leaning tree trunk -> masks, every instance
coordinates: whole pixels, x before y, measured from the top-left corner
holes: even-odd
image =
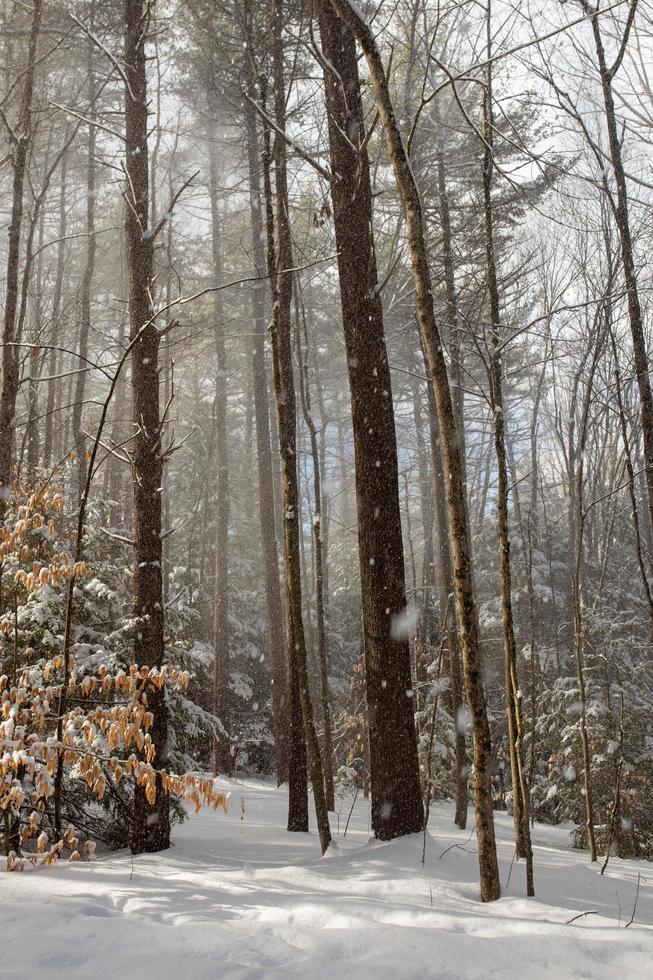
[[[11,155],[12,167],[12,199],[7,248],[7,270],[5,286],[2,358],[2,386],[0,390],[0,518],[6,506],[12,474],[16,401],[19,387],[19,349],[14,345],[18,339],[15,332],[19,293],[20,246],[24,205],[23,197],[28,155],[32,137],[32,109],[37,48],[42,16],[42,0],[34,0],[33,5],[20,115],[12,139]]]
[[[429,379],[427,390],[429,409],[431,455],[435,488],[435,507],[438,548],[437,580],[439,589],[439,604],[442,617],[452,602],[455,593],[453,579],[450,534],[446,502],[446,483],[443,469],[440,433],[432,384]],[[449,628],[447,637],[451,694],[451,704],[454,729],[456,795],[454,821],[460,829],[466,829],[468,805],[467,752],[465,729],[465,710],[463,698],[460,640],[457,630]]]
[[[393,622],[406,608],[405,575],[399,499],[397,452],[391,382],[373,242],[371,190],[368,157],[363,143],[365,132],[354,36],[325,0],[319,4],[320,33],[325,57],[324,69],[333,178],[331,187],[338,259],[343,324],[348,367],[354,441],[359,551],[369,727],[373,831],[378,838],[387,839],[422,830],[424,816],[420,788],[408,638],[394,633]]]
[[[162,578],[162,510],[161,493],[163,464],[162,433],[160,413],[158,360],[160,337],[154,320],[151,296],[154,240],[149,228],[148,117],[145,46],[149,22],[150,4],[145,0],[124,0],[124,33],[126,186],[125,230],[130,326],[130,339],[135,341],[132,354],[132,400],[135,431],[132,456],[134,505],[134,544],[133,603],[136,625],[134,639],[134,657],[137,664],[160,668],[164,659],[164,620]],[[158,778],[154,803],[147,800],[143,787],[135,786],[131,850],[136,853],[159,851],[170,846],[169,797]],[[155,750],[153,765],[158,771],[166,766],[168,755],[168,718],[164,691],[151,685],[146,692],[148,707],[154,717],[151,734]]]
[[[399,128],[382,60],[370,27],[348,0],[330,0],[331,5],[357,36],[368,63],[371,84],[384,129],[395,176],[402,202],[415,287],[417,315],[435,392],[447,481],[447,493],[458,613],[466,690],[471,717],[474,770],[473,788],[479,861],[481,898],[486,902],[501,896],[492,806],[491,767],[492,760],[490,732],[482,677],[478,623],[472,575],[470,547],[460,448],[442,341],[435,318],[421,201]]]
[[[463,381],[464,347],[462,340],[462,328],[458,311],[458,300],[455,279],[455,265],[451,219],[450,197],[447,182],[445,156],[440,143],[441,137],[438,133],[436,154],[439,216],[442,235],[442,262],[445,284],[445,296],[447,316],[447,332],[449,343],[451,373],[453,382],[452,391],[452,399],[459,440],[463,485],[467,490],[466,465],[466,444],[464,426],[464,385]],[[439,115],[435,114],[439,128]]]
[[[466,457],[464,425],[464,392],[462,379],[463,353],[455,278],[455,269],[449,195],[447,185],[445,161],[439,131],[436,134],[437,193],[442,245],[442,266],[446,307],[446,336],[449,342],[451,373],[453,381],[452,402],[459,444],[463,492],[467,501]],[[432,380],[429,376],[427,382],[436,520],[438,547],[438,568],[437,577],[441,617],[454,599],[454,592],[449,523],[446,502],[446,491],[440,434]],[[441,628],[446,631],[446,651],[450,677],[449,702],[454,723],[456,799],[454,822],[462,829],[466,828],[468,804],[467,781],[467,758],[459,635],[456,629],[448,628],[444,621]],[[414,139],[409,149],[412,167],[415,171],[416,146]],[[434,118],[438,130],[440,119],[436,103],[434,107]],[[428,361],[422,343],[422,355],[428,375]]]

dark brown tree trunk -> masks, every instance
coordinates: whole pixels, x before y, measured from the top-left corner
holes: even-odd
[[[298,477],[297,461],[296,404],[292,352],[291,317],[293,251],[288,206],[285,131],[286,101],[283,40],[284,0],[272,0],[272,44],[274,87],[274,115],[277,132],[274,142],[276,217],[279,251],[273,288],[273,324],[270,332],[278,422],[283,499],[287,653],[290,699],[297,692],[301,708],[302,732],[291,729],[291,740],[289,748],[289,778],[292,787],[294,743],[300,739],[307,746],[315,810],[322,853],[328,849],[331,838],[325,794],[320,748],[314,724],[309,687],[302,607]],[[293,821],[289,806],[289,830]]]
[[[320,478],[322,497],[321,539],[322,543],[324,613],[327,623],[329,614],[329,541],[331,504],[327,488],[327,475],[326,464],[327,442],[326,436],[327,426],[327,414],[324,397],[323,384],[319,369],[318,333],[314,329],[312,340],[313,348],[316,352],[312,365],[315,377],[315,390],[320,416],[320,431],[321,435],[319,453]]]
[[[110,526],[115,527],[129,528],[131,521],[127,515],[128,505],[128,495],[124,470],[127,464],[115,451],[107,463],[108,470],[107,479],[108,483],[109,517]],[[127,426],[124,406],[128,404],[128,363],[117,382],[114,414],[110,434],[110,444],[115,447],[120,445],[127,437]],[[121,315],[116,339],[118,349],[122,350],[128,342],[127,333],[127,325],[125,317]],[[124,272],[124,247],[121,251],[121,283],[125,283],[126,279]]]
[[[287,717],[286,722],[287,768],[289,793],[288,816],[288,831],[304,832],[308,830],[307,757],[296,664],[294,631],[290,611],[287,576],[285,523],[282,517],[284,547],[284,602],[286,694]],[[274,211],[271,181],[271,169],[272,157],[270,127],[265,123],[263,134],[263,148],[262,155],[266,224],[267,253],[266,260],[271,291],[272,317],[269,333],[273,367],[275,372],[275,347],[273,342],[279,315]],[[273,414],[270,421],[275,420],[272,442],[280,445],[278,410]],[[275,491],[275,513],[279,508],[279,491]],[[273,464],[275,473],[281,469]],[[262,101],[265,106],[265,98],[262,92]],[[277,400],[275,388],[275,405]]]
[[[173,236],[173,221],[169,219],[167,223],[166,240],[166,251],[167,271],[165,285],[165,306],[168,311],[166,318],[162,368],[164,380],[163,389],[163,397],[164,405],[168,405],[174,394],[174,364],[171,346],[170,330],[173,317],[171,308],[172,302],[172,271],[174,267]],[[169,468],[164,466],[162,499],[163,513],[163,563],[162,567],[164,608],[168,608],[170,583],[171,559],[171,539],[172,529]],[[169,199],[173,201],[174,193],[172,170],[171,166],[168,171],[168,183]]]
[[[424,231],[421,201],[398,125],[383,64],[372,31],[354,7],[345,0],[330,0],[332,6],[357,36],[368,63],[371,84],[384,129],[396,180],[402,201],[416,296],[417,315],[435,392],[447,481],[447,493],[458,613],[467,697],[471,716],[474,771],[473,788],[479,861],[481,898],[486,902],[500,897],[500,887],[492,807],[491,772],[492,756],[490,734],[482,676],[478,624],[473,583],[462,465],[457,429],[442,342],[434,315],[430,274]]]
[[[449,345],[452,380],[452,402],[456,424],[461,463],[462,481],[465,492],[465,505],[467,509],[467,488],[464,422],[463,354],[455,278],[455,268],[449,197],[446,174],[445,158],[438,132],[436,143],[438,203],[442,240],[442,259],[447,317],[446,329]],[[460,645],[458,631],[442,623],[441,628],[446,631],[446,649],[450,678],[450,704],[454,726],[456,803],[454,821],[459,828],[466,829],[468,799],[467,788],[467,756]],[[431,451],[435,487],[438,546],[438,563],[439,603],[442,618],[446,608],[454,599],[454,592],[449,524],[446,501],[446,489],[438,420],[431,378],[427,382],[430,421]],[[422,354],[428,375],[428,362],[422,345]],[[437,126],[440,122],[436,105],[435,115]],[[452,609],[451,618],[455,616]]]
[[[390,372],[385,343],[382,308],[374,251],[370,175],[366,149],[362,145],[365,135],[354,35],[325,0],[319,4],[320,31],[325,58],[325,81],[333,178],[332,191],[344,335],[348,367],[354,440],[359,550],[369,726],[373,833],[383,840],[422,830],[424,816],[418,768],[409,644],[406,636],[395,634],[393,622],[406,608],[405,576],[399,500],[397,453]]]
[[[134,536],[133,603],[135,620],[134,659],[137,664],[160,667],[164,659],[164,618],[162,584],[162,513],[161,494],[163,463],[162,433],[160,416],[158,359],[160,336],[153,318],[151,295],[154,241],[149,225],[148,116],[145,45],[149,26],[150,4],[145,0],[124,0],[125,142],[127,180],[125,187],[125,230],[130,326],[130,338],[134,343],[132,354],[132,398],[135,435],[133,446]],[[169,795],[157,780],[156,802],[148,802],[143,787],[135,787],[131,850],[136,853],[161,851],[170,845]],[[154,717],[151,733],[155,751],[153,765],[158,770],[166,767],[168,756],[168,721],[164,690],[152,686],[146,692],[149,709]]]
[[[461,465],[465,490],[467,489],[466,463],[466,449],[464,425],[464,389],[463,380],[464,346],[462,340],[462,329],[458,312],[458,303],[455,279],[455,264],[451,223],[449,194],[445,158],[438,133],[437,152],[437,179],[439,212],[442,235],[442,260],[445,284],[445,294],[447,313],[447,333],[449,345],[452,385],[452,401],[458,434],[461,458]],[[439,126],[439,115],[437,119]]]
[[[23,197],[28,155],[32,137],[32,109],[37,48],[42,16],[42,0],[34,0],[29,38],[20,115],[13,134],[11,154],[12,176],[12,199],[7,248],[7,270],[5,286],[2,350],[2,386],[0,390],[0,518],[7,503],[12,474],[16,401],[18,395],[20,362],[19,349],[14,345],[19,339],[16,333],[16,318],[19,294],[20,248],[24,203]]]

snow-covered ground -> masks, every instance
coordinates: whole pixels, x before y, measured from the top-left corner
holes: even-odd
[[[248,780],[224,784],[233,793],[229,815],[203,811],[176,830],[173,849],[160,855],[133,858],[127,853],[114,854],[90,864],[67,864],[23,874],[0,873],[0,978],[186,980],[198,978],[381,978],[459,980],[496,978],[637,980],[653,976],[653,864],[612,859],[604,877],[587,864],[586,854],[568,850],[569,828],[535,827],[536,899],[525,899],[523,867],[512,865],[511,819],[496,815],[504,898],[488,906],[479,902],[474,838],[453,828],[449,807],[432,809],[425,867],[421,865],[422,839],[416,836],[385,844],[369,840],[369,811],[366,801],[357,799],[346,839],[342,835],[352,800],[345,801],[333,827],[337,848],[321,860],[316,835],[285,833],[285,794],[269,784]],[[625,929],[633,910],[638,872],[642,874],[634,924]],[[596,912],[568,924],[573,915],[590,910]]]

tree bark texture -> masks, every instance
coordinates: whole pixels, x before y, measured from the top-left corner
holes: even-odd
[[[154,241],[149,227],[148,118],[145,45],[149,23],[150,4],[146,0],[124,0],[125,142],[127,179],[125,189],[125,229],[130,327],[130,340],[137,339],[132,352],[132,404],[135,435],[133,446],[134,536],[133,602],[135,620],[134,659],[138,665],[161,666],[164,659],[164,618],[162,584],[162,506],[161,495],[163,464],[162,433],[160,416],[158,359],[160,336],[154,320],[151,293]],[[138,853],[164,850],[170,845],[169,796],[158,782],[155,803],[148,802],[143,787],[135,787],[131,851]],[[146,691],[149,710],[155,715],[151,733],[155,751],[153,764],[156,769],[166,768],[168,756],[168,718],[164,690],[151,688]]]
[[[298,475],[297,460],[296,405],[292,350],[291,320],[293,252],[288,207],[285,131],[286,100],[283,44],[284,0],[272,0],[273,73],[274,77],[274,117],[278,132],[274,141],[276,216],[279,251],[275,297],[274,323],[271,333],[282,477],[287,634],[289,638],[287,654],[291,674],[296,675],[303,729],[308,755],[315,809],[322,853],[326,852],[331,840],[324,786],[320,749],[314,722],[310,697],[302,607]]]
[[[42,0],[34,0],[29,39],[20,115],[13,136],[11,153],[12,175],[11,206],[7,250],[7,268],[5,288],[2,355],[2,386],[0,390],[0,518],[5,508],[12,477],[16,400],[18,394],[20,361],[18,343],[21,339],[16,333],[16,317],[19,293],[20,249],[24,204],[24,189],[31,138],[33,97],[37,49],[42,17]]]
[[[395,635],[393,622],[406,610],[406,590],[399,496],[397,453],[391,383],[373,241],[371,188],[367,152],[362,145],[365,134],[354,35],[326,1],[319,4],[320,33],[325,57],[325,81],[333,179],[331,188],[337,248],[342,311],[349,378],[354,442],[359,551],[369,727],[373,831],[378,838],[387,839],[422,830],[424,815],[421,797],[414,716],[414,702],[408,637]]]
[[[399,128],[382,61],[372,31],[354,7],[346,0],[330,0],[332,7],[356,35],[365,55],[370,73],[370,81],[384,129],[395,176],[402,201],[413,273],[417,314],[435,393],[447,479],[447,493],[458,617],[460,623],[464,676],[471,719],[474,772],[473,788],[479,861],[481,899],[487,902],[500,897],[500,887],[492,807],[491,770],[492,759],[490,734],[482,675],[477,614],[473,584],[462,465],[455,417],[442,342],[435,318],[421,201]]]

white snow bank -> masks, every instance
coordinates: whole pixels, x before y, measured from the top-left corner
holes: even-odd
[[[479,902],[474,837],[454,829],[449,807],[432,808],[425,869],[421,866],[422,838],[417,836],[388,843],[369,841],[369,811],[366,801],[357,800],[346,840],[342,835],[352,800],[346,800],[332,824],[338,846],[328,860],[320,859],[317,835],[285,833],[285,794],[266,783],[232,781],[224,786],[233,793],[229,816],[203,811],[176,831],[174,848],[164,854],[134,858],[122,852],[89,864],[65,865],[23,874],[0,873],[1,978],[69,979],[73,976],[103,980],[192,980],[289,977],[415,980],[482,980],[528,976],[532,980],[609,980],[626,975],[631,980],[649,977],[653,955],[653,865],[612,859],[603,879],[587,862],[585,853],[568,850],[569,828],[534,828],[536,900],[524,899],[524,872],[520,863],[512,867],[511,818],[496,816],[504,899],[487,906]],[[643,874],[634,924],[625,930],[632,911],[638,871]],[[591,909],[597,913],[567,924],[570,917]]]

